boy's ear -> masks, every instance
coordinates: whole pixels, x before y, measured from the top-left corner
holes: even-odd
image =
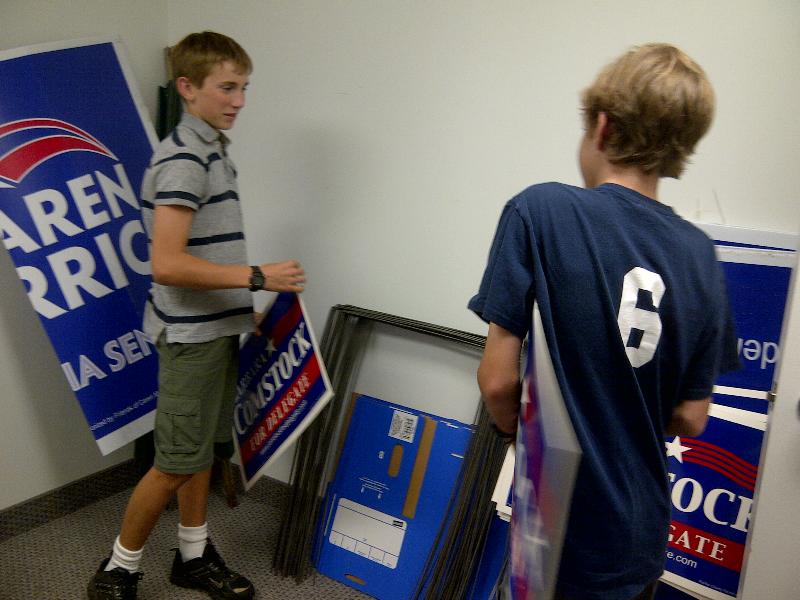
[[[175,81],[176,88],[178,92],[183,99],[188,102],[193,98],[196,88],[192,82],[185,76],[180,76]]]
[[[599,112],[597,116],[593,137],[598,150],[603,151],[605,148],[606,142],[613,129],[613,125],[609,120],[605,112]]]

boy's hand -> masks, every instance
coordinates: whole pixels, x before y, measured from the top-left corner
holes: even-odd
[[[266,280],[264,287],[265,290],[279,292],[291,292],[300,293],[304,290],[305,278],[305,274],[304,270],[299,262],[294,260],[289,260],[277,263],[261,264],[261,269],[265,276]]]

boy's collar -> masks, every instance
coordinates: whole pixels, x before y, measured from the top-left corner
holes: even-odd
[[[205,142],[210,143],[219,140],[225,148],[231,141],[225,134],[211,126],[205,121],[185,111],[182,117],[182,123],[191,129],[201,137]]]

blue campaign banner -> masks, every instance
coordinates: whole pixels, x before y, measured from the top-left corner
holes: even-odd
[[[147,239],[140,217],[138,191],[156,139],[124,60],[121,45],[113,41],[85,41],[24,48],[0,53],[0,174],[0,232],[33,307],[41,321],[102,453],[109,453],[151,429],[157,393],[157,360],[153,344],[141,331],[142,312],[151,282]]]
[[[736,596],[740,580],[747,536],[749,530],[761,447],[766,420],[763,416],[736,409],[714,405],[705,432],[699,438],[673,437],[666,442],[671,499],[673,510],[667,549],[664,580],[687,591],[698,593],[710,598],[723,599]]]
[[[780,356],[780,335],[792,269],[795,264],[799,237],[795,234],[762,231],[719,225],[699,224],[701,228],[715,241],[718,256],[726,276],[729,300],[738,338],[738,350],[742,368],[738,371],[722,375],[715,384],[721,387],[734,389],[741,402],[737,407],[763,413],[767,412],[766,402],[757,402],[757,398],[766,399],[766,394],[772,387],[776,364]],[[749,390],[754,393],[742,395],[741,390]]]
[[[740,360],[743,368],[738,371],[723,375],[717,380],[717,385],[764,391],[771,390],[776,364],[779,357],[779,343],[785,305],[787,297],[791,273],[791,265],[794,259],[793,253],[772,253],[773,257],[786,255],[786,260],[772,264],[764,264],[734,261],[725,259],[748,260],[757,260],[764,251],[739,251],[735,253],[723,248],[719,253],[726,276],[731,308],[736,326]],[[766,404],[761,409],[766,413]]]
[[[283,293],[278,295],[264,316],[259,327],[261,334],[248,336],[240,351],[240,375],[234,412],[234,435],[243,479],[246,489],[250,488],[280,454],[303,432],[332,397],[333,393],[315,338],[302,301],[296,294]]]
[[[666,443],[672,490],[672,525],[663,580],[691,594],[670,590],[671,597],[693,598],[695,594],[721,600],[736,596],[741,578],[742,557],[745,551],[763,436],[767,426],[767,394],[772,388],[776,364],[780,356],[780,335],[792,269],[796,260],[797,236],[718,226],[704,227],[716,241],[718,256],[726,276],[729,300],[736,329],[741,370],[721,376],[716,382],[708,427],[698,438],[667,438]],[[660,592],[655,596],[660,600],[667,597]]]

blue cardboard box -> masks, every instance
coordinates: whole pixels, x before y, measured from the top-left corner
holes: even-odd
[[[323,574],[381,600],[406,600],[411,597],[440,527],[446,516],[448,502],[455,486],[472,433],[472,426],[366,396],[356,396],[334,480],[329,488],[320,530],[322,538],[316,568]]]

